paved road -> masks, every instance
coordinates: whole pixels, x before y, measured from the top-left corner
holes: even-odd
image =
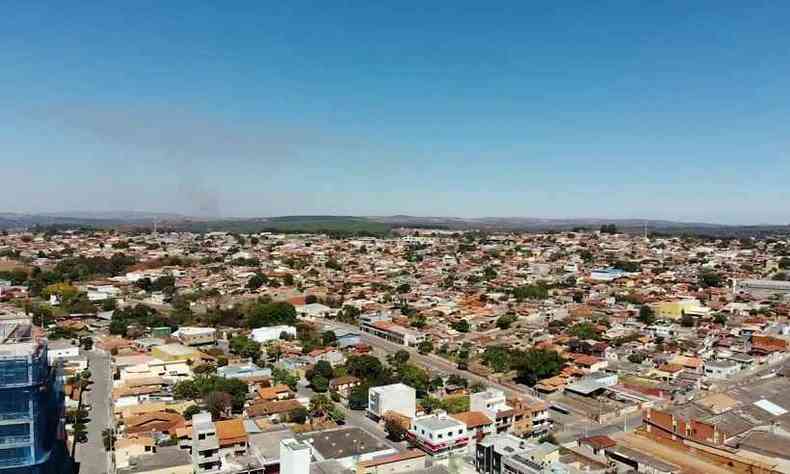
[[[343,329],[360,333],[362,342],[374,348],[393,354],[399,350],[407,350],[410,354],[410,359],[417,362],[422,366],[432,371],[448,374],[456,374],[474,382],[479,382],[485,385],[497,388],[504,391],[507,395],[522,397],[536,395],[527,387],[521,387],[517,389],[507,386],[470,372],[458,369],[454,363],[435,355],[421,355],[416,349],[397,344],[360,331],[358,327],[341,323],[335,321],[319,320],[318,323],[325,328],[332,329]]]
[[[87,433],[88,439],[86,443],[77,444],[75,460],[78,464],[79,474],[103,474],[111,472],[111,454],[105,451],[102,436],[103,430],[109,428],[112,417],[111,391],[112,385],[110,367],[110,355],[97,351],[88,351],[87,355],[93,383],[89,392],[83,395],[83,402],[91,407],[89,414],[90,420],[87,425]]]
[[[387,438],[386,432],[379,424],[367,417],[364,411],[351,410],[340,403],[335,404],[344,411],[346,418],[346,425],[356,427],[362,429],[370,434],[388,446],[399,451],[404,450],[407,446],[407,442],[394,442]],[[310,398],[316,393],[305,384],[299,384],[297,391],[297,396],[301,398]]]

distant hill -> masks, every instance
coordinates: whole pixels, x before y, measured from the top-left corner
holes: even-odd
[[[568,231],[580,228],[596,231],[603,224],[614,224],[621,232],[642,233],[645,229],[651,233],[674,235],[684,234],[735,237],[758,236],[778,234],[790,234],[790,225],[733,226],[705,223],[691,223],[660,220],[620,219],[550,219],[514,217],[502,218],[483,217],[479,218],[427,217],[401,215],[368,217],[358,216],[287,216],[252,218],[230,218],[214,219],[187,217],[175,214],[120,211],[116,212],[85,212],[62,214],[26,214],[0,213],[0,229],[27,229],[38,227],[74,228],[78,227],[99,228],[150,228],[155,221],[159,229],[198,232],[222,231],[226,232],[249,233],[268,231],[294,233],[318,233],[368,235],[386,235],[394,228],[404,227],[431,228],[454,230],[509,231],[515,232]]]

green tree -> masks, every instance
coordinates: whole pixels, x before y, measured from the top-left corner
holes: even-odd
[[[681,326],[686,327],[691,327],[695,326],[696,320],[692,315],[687,314],[683,313],[681,317],[680,322]]]
[[[337,341],[337,337],[335,333],[336,332],[329,330],[331,331],[326,331],[322,333],[322,341],[325,346],[329,346],[335,344]]]
[[[470,330],[470,325],[468,321],[464,319],[451,323],[451,327],[455,330],[462,333],[468,333]]]
[[[248,281],[246,287],[252,290],[257,290],[267,283],[267,279],[264,275],[260,273],[255,273]]]
[[[540,380],[557,375],[561,370],[565,362],[563,358],[555,351],[543,349],[533,349],[525,351],[513,351],[512,356],[512,365],[518,372],[517,380],[529,386],[533,386]]]
[[[538,283],[514,288],[513,292],[513,296],[517,301],[530,300],[540,300],[547,299],[549,296],[548,288],[542,283]]]
[[[229,346],[231,352],[245,358],[251,359],[255,363],[257,363],[261,355],[261,344],[245,336],[237,336],[230,339]]]
[[[185,409],[183,413],[183,417],[187,420],[191,420],[194,415],[199,413],[201,412],[201,408],[197,405],[191,405]]]
[[[510,368],[510,353],[504,346],[488,346],[482,356],[483,362],[495,372],[507,372]]]
[[[323,393],[327,391],[329,387],[329,380],[323,376],[317,375],[312,378],[311,383],[312,387],[314,391],[319,393]]]
[[[405,364],[409,361],[410,357],[409,352],[401,349],[396,352],[392,357],[393,364],[397,366],[401,366]]]
[[[509,329],[512,325],[518,319],[517,315],[513,314],[506,314],[499,317],[496,322],[496,326],[503,330]]]
[[[334,406],[334,404],[329,397],[323,394],[318,394],[313,396],[310,400],[310,404],[309,411],[311,416],[319,418],[325,418]]]
[[[368,393],[369,387],[363,384],[357,386],[352,389],[349,395],[348,404],[350,409],[355,410],[365,410],[368,405]]]
[[[418,344],[418,349],[419,353],[424,355],[429,354],[434,351],[434,345],[432,341],[428,340],[424,340]]]
[[[650,306],[646,305],[642,305],[639,310],[638,320],[644,324],[648,325],[652,325],[656,321],[656,317],[654,311]]]

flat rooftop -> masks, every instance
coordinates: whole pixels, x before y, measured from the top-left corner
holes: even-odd
[[[357,427],[344,428],[299,434],[295,438],[300,441],[305,441],[311,444],[316,452],[324,459],[340,459],[352,456],[368,454],[392,449],[380,439]]]

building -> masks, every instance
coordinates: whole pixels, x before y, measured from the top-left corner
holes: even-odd
[[[705,362],[704,367],[704,375],[706,378],[720,380],[728,379],[741,371],[741,365],[734,361],[722,360],[710,360]]]
[[[212,417],[210,413],[203,412],[193,415],[192,452],[192,463],[195,474],[211,474],[220,472],[221,468],[220,446],[215,425],[212,420]]]
[[[401,326],[390,321],[383,320],[383,321],[378,320],[371,322],[361,321],[360,329],[364,332],[376,336],[394,343],[410,347],[415,347],[425,340],[425,335],[417,331]]]
[[[532,443],[509,434],[498,434],[489,436],[477,443],[475,454],[475,468],[479,474],[540,474],[552,472],[567,472],[559,462],[559,447],[550,443]]]
[[[401,383],[371,388],[368,393],[368,402],[367,415],[376,420],[382,419],[387,412],[392,412],[413,419],[416,413],[416,393],[415,389],[406,385]]]
[[[200,358],[200,352],[193,348],[177,343],[173,343],[154,347],[151,350],[151,357],[167,362],[194,360]]]
[[[0,389],[0,472],[35,474],[70,472],[70,464],[65,455],[64,404],[64,394],[55,366],[50,366],[46,340],[36,340],[32,334],[33,327],[28,319],[8,319],[0,322]]]
[[[187,346],[196,346],[214,344],[216,341],[216,328],[200,327],[181,327],[171,335]]]
[[[493,388],[489,388],[481,392],[475,393],[470,396],[470,411],[483,413],[485,416],[494,421],[495,425],[495,429],[498,433],[511,431],[515,417],[515,410],[507,402],[504,392],[501,390]]]
[[[445,413],[440,413],[418,418],[414,421],[412,427],[408,432],[408,439],[435,461],[446,459],[453,455],[462,455],[470,441],[465,423],[449,416]]]
[[[357,467],[357,474],[395,474],[427,469],[427,458],[426,454],[418,450],[411,450],[391,455],[384,456],[367,461],[360,462]]]
[[[283,333],[287,334],[292,337],[296,337],[296,327],[285,325],[279,325],[277,326],[263,327],[257,328],[252,330],[251,337],[254,341],[263,344],[267,342],[278,340],[280,339]]]
[[[358,427],[343,427],[298,434],[295,439],[308,444],[312,448],[313,459],[319,463],[327,462],[328,465],[342,466],[343,469],[355,469],[359,462],[371,460],[383,456],[397,453],[397,450],[384,443],[381,439]]]
[[[295,439],[291,438],[282,440],[280,444],[279,472],[282,474],[310,474],[310,464],[312,456],[312,449],[309,443],[304,442],[300,442]]]
[[[760,295],[780,294],[783,295],[790,294],[790,282],[785,281],[765,280],[751,279],[753,280],[743,280],[735,282],[733,288],[735,293],[742,292]]]

